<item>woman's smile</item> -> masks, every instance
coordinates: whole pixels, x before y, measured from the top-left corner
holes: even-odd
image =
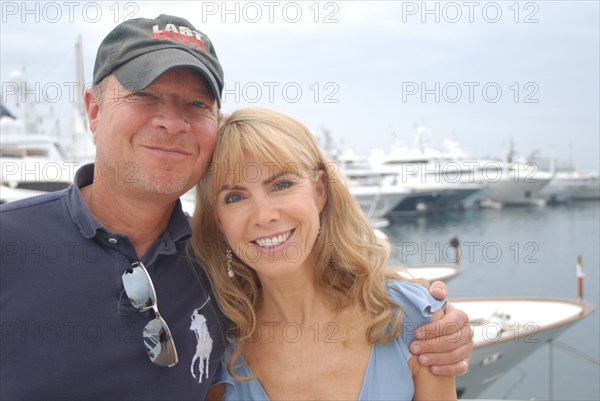
[[[295,230],[293,229],[286,232],[279,234],[266,237],[258,238],[252,241],[251,242],[257,245],[262,248],[265,248],[271,251],[279,250],[277,248],[283,248],[286,244],[288,240],[294,232]]]

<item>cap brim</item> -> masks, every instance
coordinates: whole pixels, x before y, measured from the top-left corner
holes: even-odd
[[[130,90],[141,90],[147,87],[162,75],[173,68],[180,67],[187,67],[192,68],[200,72],[206,79],[213,93],[219,108],[221,107],[219,86],[215,78],[208,68],[197,58],[184,50],[172,48],[158,50],[144,54],[130,61],[116,69],[113,73],[121,85]]]

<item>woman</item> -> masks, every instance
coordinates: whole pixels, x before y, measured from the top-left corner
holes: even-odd
[[[401,279],[399,275],[387,268],[389,247],[377,239],[334,164],[323,155],[309,130],[300,123],[279,113],[263,109],[241,109],[222,121],[210,171],[198,186],[196,208],[192,224],[194,250],[205,266],[221,308],[233,324],[231,340],[219,381],[227,383],[224,399],[314,400],[455,399],[454,377],[436,377],[417,363],[407,349],[416,328],[438,318],[443,303],[432,298],[424,287]]]

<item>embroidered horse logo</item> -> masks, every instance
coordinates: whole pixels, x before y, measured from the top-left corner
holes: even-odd
[[[208,378],[209,372],[209,360],[213,345],[213,341],[208,330],[205,317],[198,312],[201,308],[195,309],[191,317],[191,321],[190,330],[194,331],[196,335],[197,343],[195,354],[192,360],[191,367],[191,372],[193,377],[196,378],[195,369],[196,361],[198,361],[198,380],[201,384],[203,377]]]

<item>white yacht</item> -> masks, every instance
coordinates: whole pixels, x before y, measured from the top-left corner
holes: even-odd
[[[573,193],[572,198],[574,200],[600,200],[600,177],[597,171],[592,173],[578,173],[584,179],[586,182],[586,186]]]
[[[491,188],[487,196],[489,200],[505,205],[544,205],[545,202],[541,192],[546,185],[550,182],[555,174],[545,171],[540,171],[536,164],[521,161],[512,163],[502,163],[501,177],[496,181],[490,182]]]
[[[3,104],[0,119],[0,204],[50,191],[56,191],[67,187],[72,182],[76,170],[83,164],[94,160],[95,148],[92,136],[87,126],[87,118],[83,106],[83,92],[79,90],[70,124],[66,129],[61,128],[60,122],[51,105],[35,97],[35,91],[30,88],[23,71],[15,71],[8,76],[11,84],[18,88],[17,93],[5,98],[15,107],[10,111],[7,104]],[[79,40],[76,46],[78,89],[84,88],[81,60],[81,45]]]
[[[0,119],[0,130],[2,134],[0,138],[0,203],[4,203],[14,200],[35,195],[39,193],[58,190],[65,188],[71,183],[78,164],[73,162],[66,162],[67,153],[59,140],[56,121],[52,115],[50,125],[44,126],[44,118],[30,111],[34,108],[26,105],[22,107],[27,110],[16,117],[6,113]]]
[[[467,313],[474,331],[474,349],[468,373],[455,379],[459,398],[477,398],[479,394],[529,355],[552,341],[567,328],[586,317],[594,311],[597,306],[578,300],[544,299],[483,298],[479,299],[451,300],[453,306]]]
[[[362,156],[357,155],[350,149],[336,155],[333,168],[339,171],[347,181],[350,191],[361,207],[366,216],[372,220],[384,218],[398,204],[411,195],[411,189],[405,186],[392,185],[385,180],[385,174],[374,171],[370,166],[367,158]]]
[[[423,127],[418,127],[412,148],[396,145],[387,153],[379,149],[372,150],[369,160],[375,171],[388,176],[387,182],[393,185],[407,186],[412,189],[412,194],[395,207],[391,214],[395,215],[442,212],[454,209],[465,209],[471,207],[483,198],[488,189],[484,182],[468,179],[469,175],[465,173],[464,167],[457,163],[445,153],[429,147],[427,143],[427,130]],[[392,171],[395,175],[391,176]]]
[[[548,203],[563,203],[571,200],[575,194],[588,187],[589,178],[583,174],[573,171],[565,171],[563,172],[557,172],[548,185],[544,187],[540,193],[541,197]]]
[[[573,300],[538,298],[478,298],[474,299],[451,299],[453,306],[466,312],[469,317],[469,321],[474,333],[474,348],[468,374],[456,378],[457,391],[459,398],[476,399],[481,393],[531,354],[555,339],[566,329],[594,312],[596,306],[582,300]],[[447,282],[463,272],[457,263],[456,265],[416,266],[405,268],[397,273],[407,278],[422,278],[429,281],[440,280]]]
[[[560,160],[553,157],[542,157],[539,153],[539,151],[535,151],[528,159],[530,163],[534,163],[539,170],[551,173],[552,177],[549,183],[540,191],[539,195],[545,202],[550,204],[557,203],[563,203],[572,200],[574,194],[587,187],[589,180],[588,175],[576,171],[572,160]]]
[[[446,151],[444,155],[445,163],[442,168],[448,176],[459,175],[462,181],[477,183],[484,186],[485,190],[477,201],[484,206],[521,205],[544,205],[544,199],[541,193],[542,189],[547,186],[554,174],[540,168],[537,162],[528,162],[522,161],[512,162],[512,144],[506,161],[502,161],[493,159],[471,158],[464,153],[456,141],[446,140],[444,144]]]
[[[542,190],[541,195],[550,203],[561,203],[572,200],[596,200],[600,199],[600,195],[599,176],[597,172],[587,172],[577,171],[572,160],[566,161],[544,158],[535,155],[534,161],[543,169],[557,172],[548,185]]]

